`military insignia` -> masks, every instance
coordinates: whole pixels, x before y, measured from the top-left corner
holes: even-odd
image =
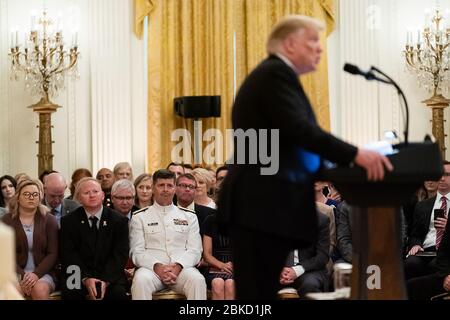
[[[158,224],[158,222],[151,222],[153,223],[149,223],[148,226],[157,226]]]
[[[186,226],[188,225],[188,221],[186,220],[177,219],[173,219],[175,225],[182,225]]]

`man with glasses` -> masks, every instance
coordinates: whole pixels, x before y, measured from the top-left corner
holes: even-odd
[[[60,226],[60,221],[62,217],[77,209],[81,205],[75,201],[68,199],[64,199],[67,186],[65,179],[60,173],[55,172],[51,173],[44,178],[44,197],[43,201],[46,206],[50,209],[52,214],[56,217],[59,228]]]
[[[111,189],[111,198],[113,206],[113,209],[120,213],[126,217],[127,217],[129,221],[132,217],[131,213],[138,210],[138,208],[134,206],[135,192],[135,188],[133,184],[130,180],[124,179],[116,181],[113,185]]]
[[[203,234],[203,223],[207,216],[214,213],[215,211],[214,209],[194,203],[195,191],[196,191],[197,183],[194,176],[191,174],[181,174],[177,179],[177,185],[176,189],[177,203],[179,208],[186,211],[196,214],[199,224],[200,229],[200,233]]]
[[[206,286],[205,279],[195,267],[201,259],[202,245],[197,218],[195,214],[181,210],[172,203],[175,192],[175,174],[167,170],[159,170],[153,174],[153,186],[154,204],[144,211],[134,215],[130,223],[130,255],[137,269],[134,275],[131,291],[133,300],[151,300],[153,293],[167,287],[184,294],[188,300],[206,300]]]

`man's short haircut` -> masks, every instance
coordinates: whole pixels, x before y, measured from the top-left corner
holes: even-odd
[[[190,164],[182,164],[183,167],[188,169],[193,170],[194,169],[192,165]]]
[[[314,18],[308,16],[300,15],[288,15],[278,22],[273,28],[270,34],[266,45],[268,54],[276,54],[280,43],[284,40],[289,36],[299,30],[308,28],[320,31],[324,30],[324,23]]]
[[[180,175],[177,179],[176,182],[177,186],[178,185],[180,180],[183,178],[188,179],[194,182],[196,188],[197,186],[197,182],[195,178],[192,174],[188,173]]]
[[[133,196],[135,196],[135,188],[133,184],[130,180],[126,179],[120,179],[114,183],[111,189],[111,194],[113,195],[119,190],[128,190],[132,192]]]
[[[176,174],[166,169],[160,169],[154,173],[152,178],[153,182],[153,185],[155,185],[159,179],[173,179],[175,185],[176,179]]]

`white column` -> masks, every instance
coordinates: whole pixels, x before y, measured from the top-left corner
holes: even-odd
[[[91,76],[92,136],[93,170],[95,171],[104,166],[111,168],[118,162],[127,161],[134,165],[134,172],[137,174],[143,171],[146,150],[147,132],[133,133],[133,120],[140,119],[146,120],[146,109],[142,110],[142,99],[145,95],[142,90],[132,89],[140,84],[142,74],[133,75],[133,71],[143,67],[144,58],[143,54],[134,54],[134,50],[141,47],[134,40],[132,16],[133,16],[133,0],[98,0],[89,2],[89,52]],[[133,137],[140,137],[139,141],[133,142]],[[136,126],[142,131],[142,124]],[[133,111],[139,111],[135,117]],[[138,168],[134,163],[139,162]],[[142,146],[142,152],[138,147]],[[134,161],[138,157],[139,161]]]
[[[338,87],[340,84],[340,96],[339,100],[340,114],[340,135],[345,139],[359,145],[375,140],[379,139],[380,134],[379,129],[380,113],[378,97],[378,84],[372,82],[368,82],[363,78],[350,75],[342,71],[338,73]],[[368,10],[372,6],[374,1],[369,0],[349,1],[339,1],[340,5],[339,11],[340,17],[339,21],[340,41],[340,69],[346,62],[354,64],[364,69],[368,69],[372,65],[377,65],[378,59],[378,52],[376,34],[377,30],[372,30],[368,24]]]

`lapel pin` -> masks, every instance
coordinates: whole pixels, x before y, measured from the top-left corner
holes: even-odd
[[[107,221],[103,221],[103,226],[106,227],[107,225]]]
[[[86,222],[83,220],[80,222],[83,224]]]

